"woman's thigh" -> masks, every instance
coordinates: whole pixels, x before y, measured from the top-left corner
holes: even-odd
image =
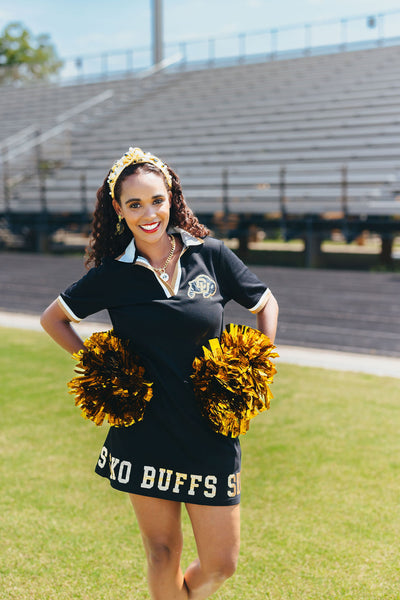
[[[146,497],[134,494],[129,494],[136,516],[146,550],[152,552],[157,552],[157,547],[161,553],[163,549],[180,553],[182,545],[181,510],[181,504],[177,502],[155,498]]]
[[[230,572],[234,572],[239,554],[240,540],[240,504],[229,506],[207,506],[191,504],[186,504],[186,508],[190,518],[196,542],[200,562],[207,570],[220,570]]]

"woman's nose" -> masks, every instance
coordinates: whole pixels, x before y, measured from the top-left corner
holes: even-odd
[[[155,216],[156,214],[155,208],[152,203],[151,205],[145,207],[144,214],[145,218],[147,219]]]

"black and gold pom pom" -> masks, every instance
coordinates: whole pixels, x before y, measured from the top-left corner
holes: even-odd
[[[147,379],[144,366],[140,363],[140,359],[130,351],[128,342],[121,340],[112,331],[94,333],[84,342],[85,348],[72,356],[78,361],[74,371],[79,374],[68,383],[70,393],[75,394],[75,405],[80,407],[84,417],[91,420],[99,427],[106,418],[110,425],[118,427],[126,427],[142,420],[147,404],[152,397],[152,382]]]
[[[269,387],[277,370],[271,359],[278,357],[274,346],[268,337],[259,331],[247,326],[231,324],[223,331],[220,341],[216,338],[208,341],[209,348],[203,346],[203,356],[194,360],[192,378],[196,397],[200,405],[202,413],[209,421],[212,428],[223,435],[235,437],[248,431],[250,419],[270,407],[270,400],[273,396]]]

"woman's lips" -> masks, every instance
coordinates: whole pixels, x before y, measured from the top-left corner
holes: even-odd
[[[153,223],[145,225],[141,225],[140,227],[143,231],[147,233],[152,233],[159,229],[160,223],[161,222],[155,222],[157,223]]]

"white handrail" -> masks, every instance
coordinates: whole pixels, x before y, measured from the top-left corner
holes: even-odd
[[[37,129],[35,126],[31,126],[31,132],[33,136],[28,142],[23,141],[8,153],[7,158],[10,160],[31,150],[41,144],[55,137],[71,127],[71,117],[75,116],[96,105],[110,98],[114,95],[114,90],[108,90],[79,104],[58,116],[57,119],[60,123],[41,134],[37,134]]]
[[[80,113],[94,106],[111,98],[114,94],[114,90],[110,89],[101,93],[96,96],[85,101],[59,115],[56,120],[59,122],[63,122]]]
[[[26,153],[39,145],[45,141],[52,138],[66,130],[70,123],[63,123],[54,127],[42,134],[34,135],[28,142],[22,143],[11,151],[7,153],[7,159],[11,160],[16,157]]]
[[[181,61],[184,56],[180,53],[176,53],[176,54],[168,58],[163,59],[162,61],[150,67],[144,71],[140,72],[135,78],[143,79],[161,71],[172,65]]]
[[[26,127],[18,132],[10,136],[4,140],[0,144],[0,150],[2,150],[19,143],[23,140],[27,138],[31,135],[35,133],[36,129],[35,125],[31,125]]]

